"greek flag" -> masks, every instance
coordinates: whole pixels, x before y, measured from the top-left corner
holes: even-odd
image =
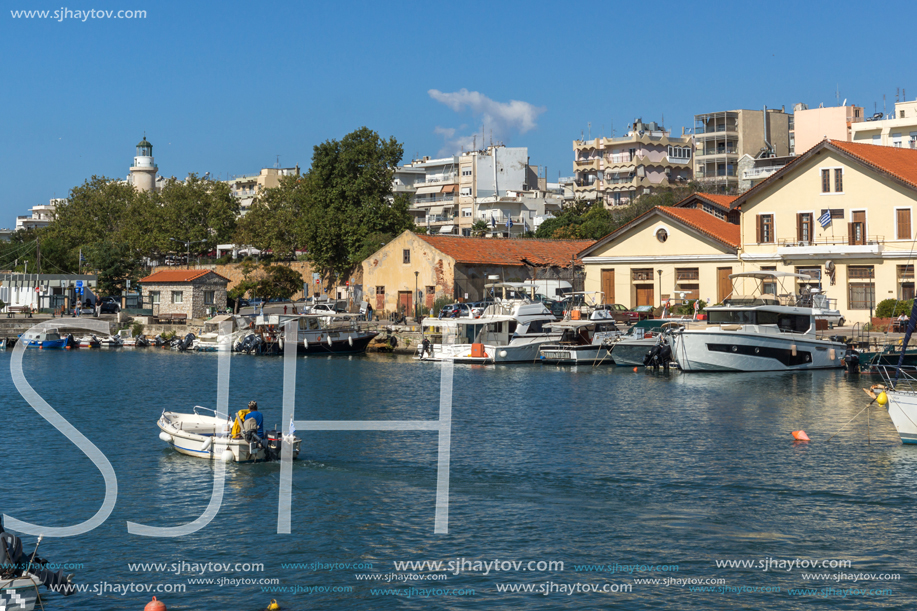
[[[830,210],[826,210],[818,219],[818,221],[821,225],[824,228],[831,224],[831,215]]]
[[[496,224],[494,216],[492,214],[491,221],[491,227],[494,228],[496,227]]]
[[[506,223],[506,227],[507,231],[511,230],[513,226],[513,222],[511,218],[508,215]]]
[[[289,429],[289,433],[287,433],[291,436],[293,436],[296,430],[295,427],[294,422],[292,417],[290,420]]]

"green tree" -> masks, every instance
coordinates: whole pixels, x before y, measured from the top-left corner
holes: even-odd
[[[119,294],[126,289],[126,280],[132,280],[135,284],[139,280],[140,268],[140,261],[133,256],[128,245],[111,242],[99,242],[86,248],[87,264],[98,272],[98,290],[103,295],[110,295]]]
[[[281,177],[279,186],[261,192],[244,217],[238,221],[235,239],[238,244],[250,245],[262,250],[271,250],[276,257],[293,256],[296,249],[305,245],[306,238],[304,230],[307,195],[306,182],[299,176]]]
[[[330,140],[314,147],[311,169],[304,179],[307,207],[304,222],[305,240],[310,259],[319,271],[347,275],[358,262],[368,235],[375,233],[396,235],[414,226],[409,210],[410,202],[405,194],[392,195],[392,182],[395,170],[403,155],[402,145],[393,138],[385,140],[372,130],[363,127],[343,137],[342,141]]]
[[[255,290],[258,296],[268,299],[275,298],[288,299],[295,294],[302,291],[303,281],[301,273],[282,265],[273,265],[265,268],[265,275],[259,282]]]
[[[471,229],[471,233],[472,237],[485,237],[489,231],[489,226],[487,221],[482,220],[478,220],[473,223]]]
[[[145,215],[146,220],[154,221],[158,229],[153,235],[153,246],[161,252],[171,251],[182,252],[187,248],[176,242],[191,242],[190,252],[207,252],[214,249],[217,244],[231,241],[235,233],[239,204],[226,183],[201,178],[191,173],[184,181],[170,180],[152,197],[154,205],[150,207],[157,213]],[[135,245],[141,239],[133,239]]]

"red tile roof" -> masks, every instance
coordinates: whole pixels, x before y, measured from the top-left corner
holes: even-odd
[[[824,149],[832,149],[845,156],[900,181],[911,188],[917,189],[917,150],[911,149],[824,139],[804,153],[798,155],[776,172],[736,198],[731,205],[733,209],[737,208],[752,195],[766,188],[795,169],[801,163]]]
[[[722,207],[728,209],[737,196],[733,195],[713,194],[699,192],[694,194],[699,197],[709,201]]]
[[[615,238],[655,213],[675,219],[697,231],[722,243],[731,248],[738,248],[740,244],[740,226],[724,221],[700,209],[657,206],[622,226],[577,254],[580,258],[590,255],[590,251],[610,242]]]
[[[901,148],[877,145],[831,140],[830,144],[865,164],[890,175],[906,183],[912,187],[917,188],[917,150],[908,148]]]
[[[718,240],[737,249],[740,245],[741,235],[740,225],[726,222],[701,209],[691,208],[657,207],[656,210],[661,213],[677,219],[693,228],[701,233]]]
[[[491,265],[509,265],[516,266],[523,265],[568,267],[577,253],[594,244],[593,240],[557,240],[523,239],[479,238],[452,236],[441,236],[418,234],[417,237],[454,259],[459,263]]]
[[[167,283],[190,282],[212,273],[216,276],[229,282],[229,279],[210,270],[192,270],[186,269],[184,270],[172,270],[156,272],[140,280],[141,283]]]

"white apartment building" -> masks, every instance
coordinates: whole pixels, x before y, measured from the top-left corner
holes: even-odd
[[[880,114],[851,125],[851,141],[857,143],[869,143],[878,145],[905,148],[917,149],[917,100],[896,103],[893,115],[885,118]]]
[[[25,216],[17,216],[15,230],[23,230],[43,228],[49,225],[54,217],[54,210],[57,205],[62,205],[68,201],[63,198],[51,198],[48,204],[44,204],[32,207],[29,211],[31,215]]]

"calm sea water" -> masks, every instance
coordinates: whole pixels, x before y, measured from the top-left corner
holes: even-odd
[[[582,609],[864,608],[911,609],[916,598],[914,549],[917,448],[902,446],[886,413],[873,411],[868,445],[865,414],[830,442],[825,440],[867,404],[862,385],[838,371],[793,374],[657,375],[620,368],[558,368],[553,366],[455,367],[449,535],[434,535],[437,439],[433,432],[303,432],[303,453],[294,466],[293,535],[276,535],[279,465],[229,465],[223,507],[210,525],[193,535],[167,540],[128,535],[126,521],[166,527],[192,521],[207,508],[214,465],[170,452],[159,439],[155,421],[163,409],[185,411],[194,405],[215,406],[217,356],[150,351],[27,352],[24,371],[36,389],[109,457],[118,475],[118,502],[108,522],[87,535],[44,540],[40,553],[53,561],[82,564],[75,579],[91,591],[68,598],[48,596],[46,609],[141,610],[152,595],[121,588],[185,586],[186,593],[157,593],[170,609],[255,611],[277,598],[284,609]],[[0,356],[3,428],[2,513],[53,527],[80,523],[95,514],[104,496],[103,478],[90,461],[30,408],[12,385],[8,354]],[[298,358],[297,419],[437,419],[441,366],[396,357]],[[231,407],[259,400],[267,425],[280,424],[283,366],[280,358],[232,357]],[[417,571],[395,570],[395,561],[455,561],[563,561],[563,570],[470,569],[441,581],[364,581],[356,575],[407,576]],[[265,570],[219,570],[200,575],[176,574],[171,564],[262,563]],[[848,568],[757,568],[766,559],[851,561]],[[894,581],[804,580],[807,574],[900,574]],[[653,579],[720,580],[721,591],[692,592],[688,585],[634,583]],[[668,565],[668,572],[587,570],[583,565]],[[566,594],[564,588],[607,585],[619,592]],[[361,563],[372,568],[327,570],[311,563]],[[756,568],[718,568],[716,561],[753,560]],[[810,444],[794,444],[789,432],[802,428],[814,439]],[[132,563],[166,563],[165,570],[131,570]],[[499,592],[505,586],[534,585],[535,593]],[[276,578],[278,585],[233,582]],[[300,593],[269,592],[273,588],[300,588]],[[781,588],[779,592],[751,592],[752,588]],[[188,579],[214,579],[212,584],[190,583]],[[805,596],[787,591],[811,587]]]

